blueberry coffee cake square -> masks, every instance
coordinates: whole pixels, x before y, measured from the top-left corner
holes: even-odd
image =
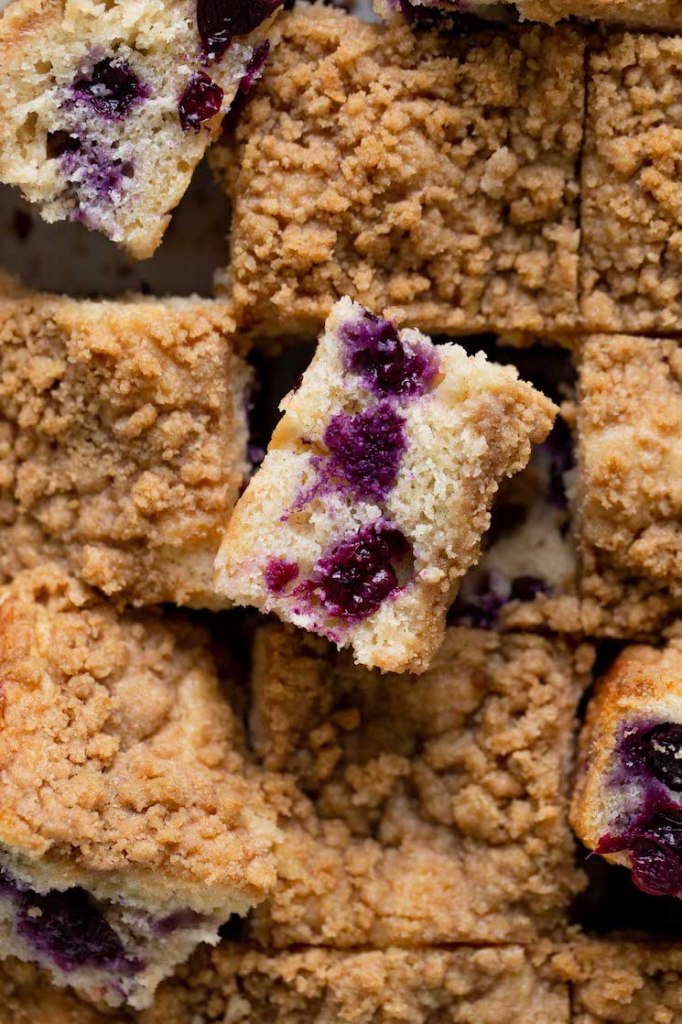
[[[650,34],[608,34],[589,59],[586,135],[582,164],[581,263],[582,312],[586,328],[593,331],[670,332],[682,329],[682,235],[679,230],[682,187],[679,180],[680,136],[682,129],[682,35],[663,36]]]
[[[281,0],[261,0],[223,4],[201,0],[14,0],[0,22],[0,181],[19,186],[27,199],[38,204],[47,222],[70,218],[100,231],[137,258],[149,257],[156,249],[201,157],[218,130],[236,94],[259,74],[268,52],[267,23]]]
[[[643,645],[627,647],[598,683],[595,695],[590,701],[580,744],[580,771],[573,800],[572,819],[575,830],[586,846],[614,862],[631,869],[633,882],[647,894],[682,896],[682,682],[682,640],[675,636],[663,650]]]
[[[246,394],[251,374],[239,351],[227,304],[195,299],[116,302],[77,301],[40,295],[18,300],[0,298],[0,577],[8,578],[49,558],[61,561],[84,580],[109,594],[138,604],[168,601],[180,604],[212,604],[213,600],[212,569],[224,522],[245,478],[247,449]]]
[[[679,943],[642,938],[642,941],[582,939],[569,944],[553,958],[552,965],[557,977],[570,983],[572,1024],[643,1024],[648,1021],[664,1024],[676,1024],[682,1017],[682,950]]]
[[[2,686],[2,728],[0,732],[0,956],[34,962],[48,969],[56,981],[113,1004],[148,1005],[158,982],[200,942],[218,942],[218,928],[234,914],[243,914],[264,897],[274,881],[273,844],[278,834],[257,779],[246,764],[238,720],[221,692],[202,632],[183,621],[151,610],[117,614],[111,605],[58,568],[48,566],[26,572],[0,591],[0,651]]]
[[[268,799],[277,810],[283,838],[277,844],[277,884],[266,902],[253,913],[254,937],[277,948],[300,943],[339,947],[530,941],[560,924],[584,877],[574,864],[575,848],[567,817],[576,708],[591,668],[591,649],[540,636],[452,628],[428,672],[416,677],[370,673],[320,639],[277,623],[263,627],[257,635],[253,674],[252,742],[269,776]]]
[[[678,340],[620,336],[596,336],[585,339],[579,376],[578,430],[577,540],[580,562],[582,614],[585,631],[597,635],[645,639],[682,612],[682,441],[682,346]]]
[[[501,480],[527,465],[532,443],[545,440],[556,410],[550,400],[519,379],[515,368],[490,364],[482,354],[470,358],[461,347],[451,344],[434,345],[416,330],[401,330],[345,297],[334,307],[314,358],[299,385],[282,403],[285,414],[273,434],[264,462],[241,497],[228,524],[216,564],[215,590],[238,604],[253,605],[334,640],[340,646],[351,645],[357,662],[391,671],[424,671],[443,638],[446,612],[462,575],[478,557],[481,536],[489,524],[489,506]]]
[[[213,164],[233,203],[229,286],[240,325],[275,335],[285,330],[317,331],[336,300],[344,295],[425,330],[456,333],[496,326],[534,329],[572,325],[577,319],[577,162],[582,139],[584,38],[573,28],[509,27],[502,33],[484,29],[470,33],[413,32],[407,24],[371,25],[333,9],[301,7],[280,17],[273,27],[273,55],[231,140],[212,149]]]
[[[346,951],[313,949],[269,954],[231,944],[200,952],[175,978],[161,987],[156,1005],[141,1015],[139,1024],[192,1024],[199,1021],[269,1022],[273,1024],[307,1024],[312,1021],[347,1022],[355,1024],[393,1024],[398,1020],[407,1024],[467,1024],[473,1022],[501,1024],[570,1024],[568,985],[554,976],[550,951],[543,947],[530,951],[516,944],[501,948],[462,947],[448,950],[410,950],[394,948],[370,951]]]

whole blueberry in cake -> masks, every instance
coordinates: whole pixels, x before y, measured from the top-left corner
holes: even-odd
[[[489,506],[501,480],[527,465],[532,443],[544,440],[553,420],[554,405],[517,376],[515,369],[490,364],[482,354],[470,358],[455,344],[436,346],[417,330],[403,330],[345,297],[334,307],[314,358],[299,387],[283,400],[283,418],[274,432],[265,460],[236,506],[216,562],[215,586],[218,592],[237,603],[253,605],[353,649],[357,662],[387,670],[424,671],[444,636],[446,612],[463,574],[477,558],[480,540],[489,523]]]
[[[150,256],[160,242],[172,212],[186,190],[194,170],[240,90],[241,80],[249,87],[268,53],[266,28],[282,0],[147,0],[134,6],[127,0],[114,0],[104,6],[95,0],[15,0],[0,23],[0,181],[19,186],[27,199],[40,205],[45,220],[75,219],[104,233],[138,259]]]
[[[573,824],[585,845],[613,862],[631,868],[633,882],[648,894],[682,897],[682,641],[673,638],[664,650],[643,646],[626,648],[599,684],[590,705],[581,741],[581,768],[573,803]]]

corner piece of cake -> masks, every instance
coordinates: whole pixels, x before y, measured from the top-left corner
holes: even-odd
[[[274,622],[258,630],[253,658],[252,745],[265,771],[269,805],[277,809],[281,836],[276,845],[277,882],[266,900],[250,915],[249,928],[257,942],[270,948],[310,945],[342,948],[531,942],[563,925],[572,899],[586,881],[576,865],[576,844],[568,822],[576,711],[591,671],[592,649],[554,637],[451,628],[429,671],[415,677],[367,671],[320,638]]]
[[[275,879],[272,851],[277,832],[258,781],[245,762],[238,719],[222,695],[203,632],[178,618],[153,611],[121,613],[55,566],[26,572],[0,591],[0,674],[2,681],[0,748],[0,956],[34,962],[49,970],[56,981],[111,1004],[149,1005],[157,984],[201,942],[217,943],[219,927],[233,914],[243,914],[264,898]]]
[[[18,572],[49,560],[61,562],[76,575],[113,598],[135,604],[215,605],[212,576],[225,518],[237,498],[247,473],[247,394],[252,376],[237,339],[228,303],[193,298],[165,300],[79,301],[42,294],[0,299],[0,581],[5,582]]]
[[[73,219],[100,231],[137,258],[148,258],[156,249],[201,157],[220,129],[222,119],[240,89],[248,89],[268,56],[267,23],[282,0],[238,0],[226,4],[197,0],[14,0],[0,22],[0,181],[19,186],[27,199],[40,205],[45,221]]]
[[[612,862],[630,868],[635,885],[652,895],[682,896],[682,640],[675,637],[663,651],[647,646],[627,647],[597,685],[596,693],[589,705],[586,722],[580,741],[580,770],[572,807],[572,824],[585,845]]]
[[[424,671],[444,637],[446,612],[462,576],[478,557],[481,537],[489,525],[489,507],[501,481],[527,465],[532,444],[547,437],[556,410],[550,400],[520,380],[515,369],[489,363],[482,354],[470,358],[457,344],[434,345],[416,330],[401,330],[345,298],[334,307],[313,361],[298,387],[281,404],[285,414],[273,434],[265,460],[236,506],[216,561],[215,590],[237,603],[255,606],[332,640],[339,646],[351,645],[357,662],[388,671]]]

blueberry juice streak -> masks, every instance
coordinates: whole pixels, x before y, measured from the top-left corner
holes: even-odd
[[[649,894],[682,896],[682,726],[676,724],[643,722],[636,726],[629,726],[617,747],[622,768],[614,780],[616,784],[636,781],[642,790],[636,812],[622,815],[613,831],[602,837],[597,847],[599,853],[628,852],[632,867],[632,879],[638,887]]]
[[[302,586],[308,596],[316,594],[327,614],[350,622],[364,619],[375,612],[387,598],[391,597],[400,587],[399,571],[409,560],[412,553],[408,540],[398,528],[381,520],[362,528],[356,533],[345,538],[329,553],[318,561],[311,580]]]
[[[402,340],[395,325],[364,310],[361,319],[346,322],[339,330],[344,346],[346,368],[360,376],[368,387],[378,394],[403,398],[414,398],[425,394],[431,386],[438,372],[438,361],[436,353],[423,344],[413,344]]]

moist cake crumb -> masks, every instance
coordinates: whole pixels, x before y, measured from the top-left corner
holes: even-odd
[[[446,613],[465,571],[477,560],[482,535],[490,523],[489,507],[501,481],[527,466],[532,444],[546,439],[556,410],[551,401],[522,380],[515,369],[488,362],[482,352],[470,358],[461,347],[450,344],[434,345],[416,330],[401,330],[346,298],[335,305],[314,358],[297,389],[288,394],[281,405],[284,415],[274,432],[265,459],[235,507],[215,563],[215,589],[228,600],[257,607],[351,648],[358,663],[388,671],[424,671],[443,638]]]

